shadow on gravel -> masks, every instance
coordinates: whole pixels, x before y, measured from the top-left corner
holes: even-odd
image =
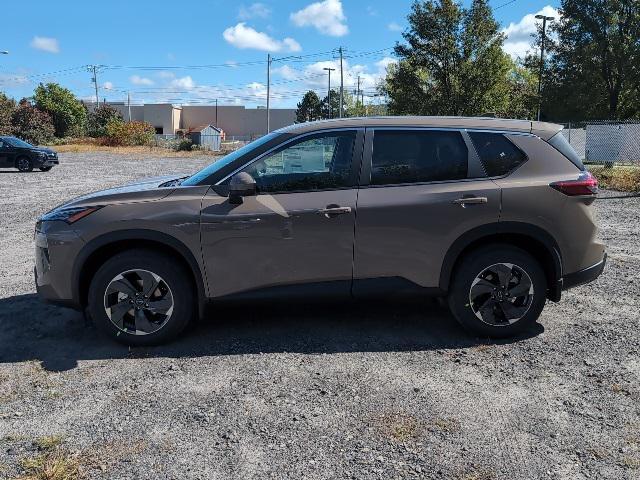
[[[460,328],[447,310],[430,300],[409,302],[377,303],[346,302],[339,304],[318,304],[223,306],[216,309],[177,340],[165,346],[129,348],[118,344],[105,337],[91,324],[87,324],[79,312],[42,303],[34,293],[0,299],[0,362],[9,363],[33,360],[40,361],[45,369],[52,371],[63,371],[75,368],[79,360],[167,357],[171,358],[287,352],[311,354],[353,352],[393,352],[464,348],[482,344],[502,344],[515,342],[538,335],[545,330],[537,323],[525,334],[517,338],[497,341],[470,337]]]

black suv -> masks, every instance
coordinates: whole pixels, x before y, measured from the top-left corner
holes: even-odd
[[[0,136],[0,168],[16,168],[22,172],[31,172],[35,167],[45,172],[50,170],[55,165],[59,164],[57,153],[50,149],[34,146],[26,142],[15,137]]]

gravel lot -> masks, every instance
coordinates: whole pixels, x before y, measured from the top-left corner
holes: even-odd
[[[560,304],[548,304],[539,323],[524,337],[499,343],[467,336],[446,311],[430,302],[400,305],[252,308],[221,312],[191,328],[184,337],[167,347],[127,349],[104,338],[76,312],[39,303],[34,291],[32,276],[32,231],[37,216],[72,196],[147,176],[194,171],[212,158],[143,158],[97,154],[63,154],[60,166],[47,173],[0,172],[0,478],[24,474],[24,459],[56,454],[78,462],[85,477],[103,479],[389,478],[482,479],[640,479],[640,252],[640,199],[598,200],[597,210],[609,251],[609,265],[597,282],[568,292]],[[59,446],[47,446],[41,437],[56,436]]]

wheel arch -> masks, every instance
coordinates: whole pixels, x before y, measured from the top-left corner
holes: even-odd
[[[94,273],[103,263],[114,255],[128,249],[146,249],[160,252],[170,255],[182,263],[189,273],[197,292],[198,303],[201,311],[205,302],[206,296],[203,273],[199,264],[193,254],[185,244],[171,235],[155,231],[139,229],[141,230],[125,230],[107,233],[92,240],[85,245],[77,256],[72,270],[73,296],[75,303],[85,308],[87,304],[87,299],[90,281]]]
[[[559,301],[561,296],[563,271],[561,254],[557,242],[548,232],[534,225],[518,222],[500,222],[495,224],[485,225],[467,232],[454,241],[445,256],[441,270],[439,287],[444,291],[448,291],[452,275],[461,259],[468,253],[482,246],[494,243],[506,243],[523,249],[531,254],[540,261],[544,270],[548,285],[547,297],[553,301]]]

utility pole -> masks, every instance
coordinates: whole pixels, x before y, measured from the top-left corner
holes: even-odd
[[[358,75],[357,80],[356,100],[356,107],[360,100],[360,75]]]
[[[218,100],[216,97],[215,102],[215,119],[216,127],[218,127]]]
[[[328,116],[329,120],[332,116],[331,99],[331,72],[336,70],[334,69],[336,68],[330,68],[326,67],[322,69],[329,72],[328,73],[328,94],[327,98],[328,102]]]
[[[89,72],[92,72],[93,76],[92,77],[92,81],[94,84],[95,88],[96,104],[96,109],[99,105],[98,82],[97,79],[97,67],[98,66],[94,65],[88,67]]]
[[[268,53],[267,64],[267,92],[266,107],[267,113],[266,111],[267,121],[267,133],[270,133],[270,69],[272,61],[271,55]]]
[[[340,60],[340,99],[339,112],[339,118],[343,118],[343,92],[344,88],[343,81],[343,48],[341,47],[339,48]]]
[[[539,76],[538,93],[538,105],[537,120],[540,121],[541,117],[542,95],[542,86],[544,70],[544,58],[546,38],[546,29],[547,21],[553,21],[554,17],[547,16],[541,15],[536,15],[534,18],[543,20],[542,33],[541,43],[540,64]]]
[[[128,114],[129,124],[132,120],[131,110],[130,97],[130,93],[128,90],[127,94],[127,98]]]

